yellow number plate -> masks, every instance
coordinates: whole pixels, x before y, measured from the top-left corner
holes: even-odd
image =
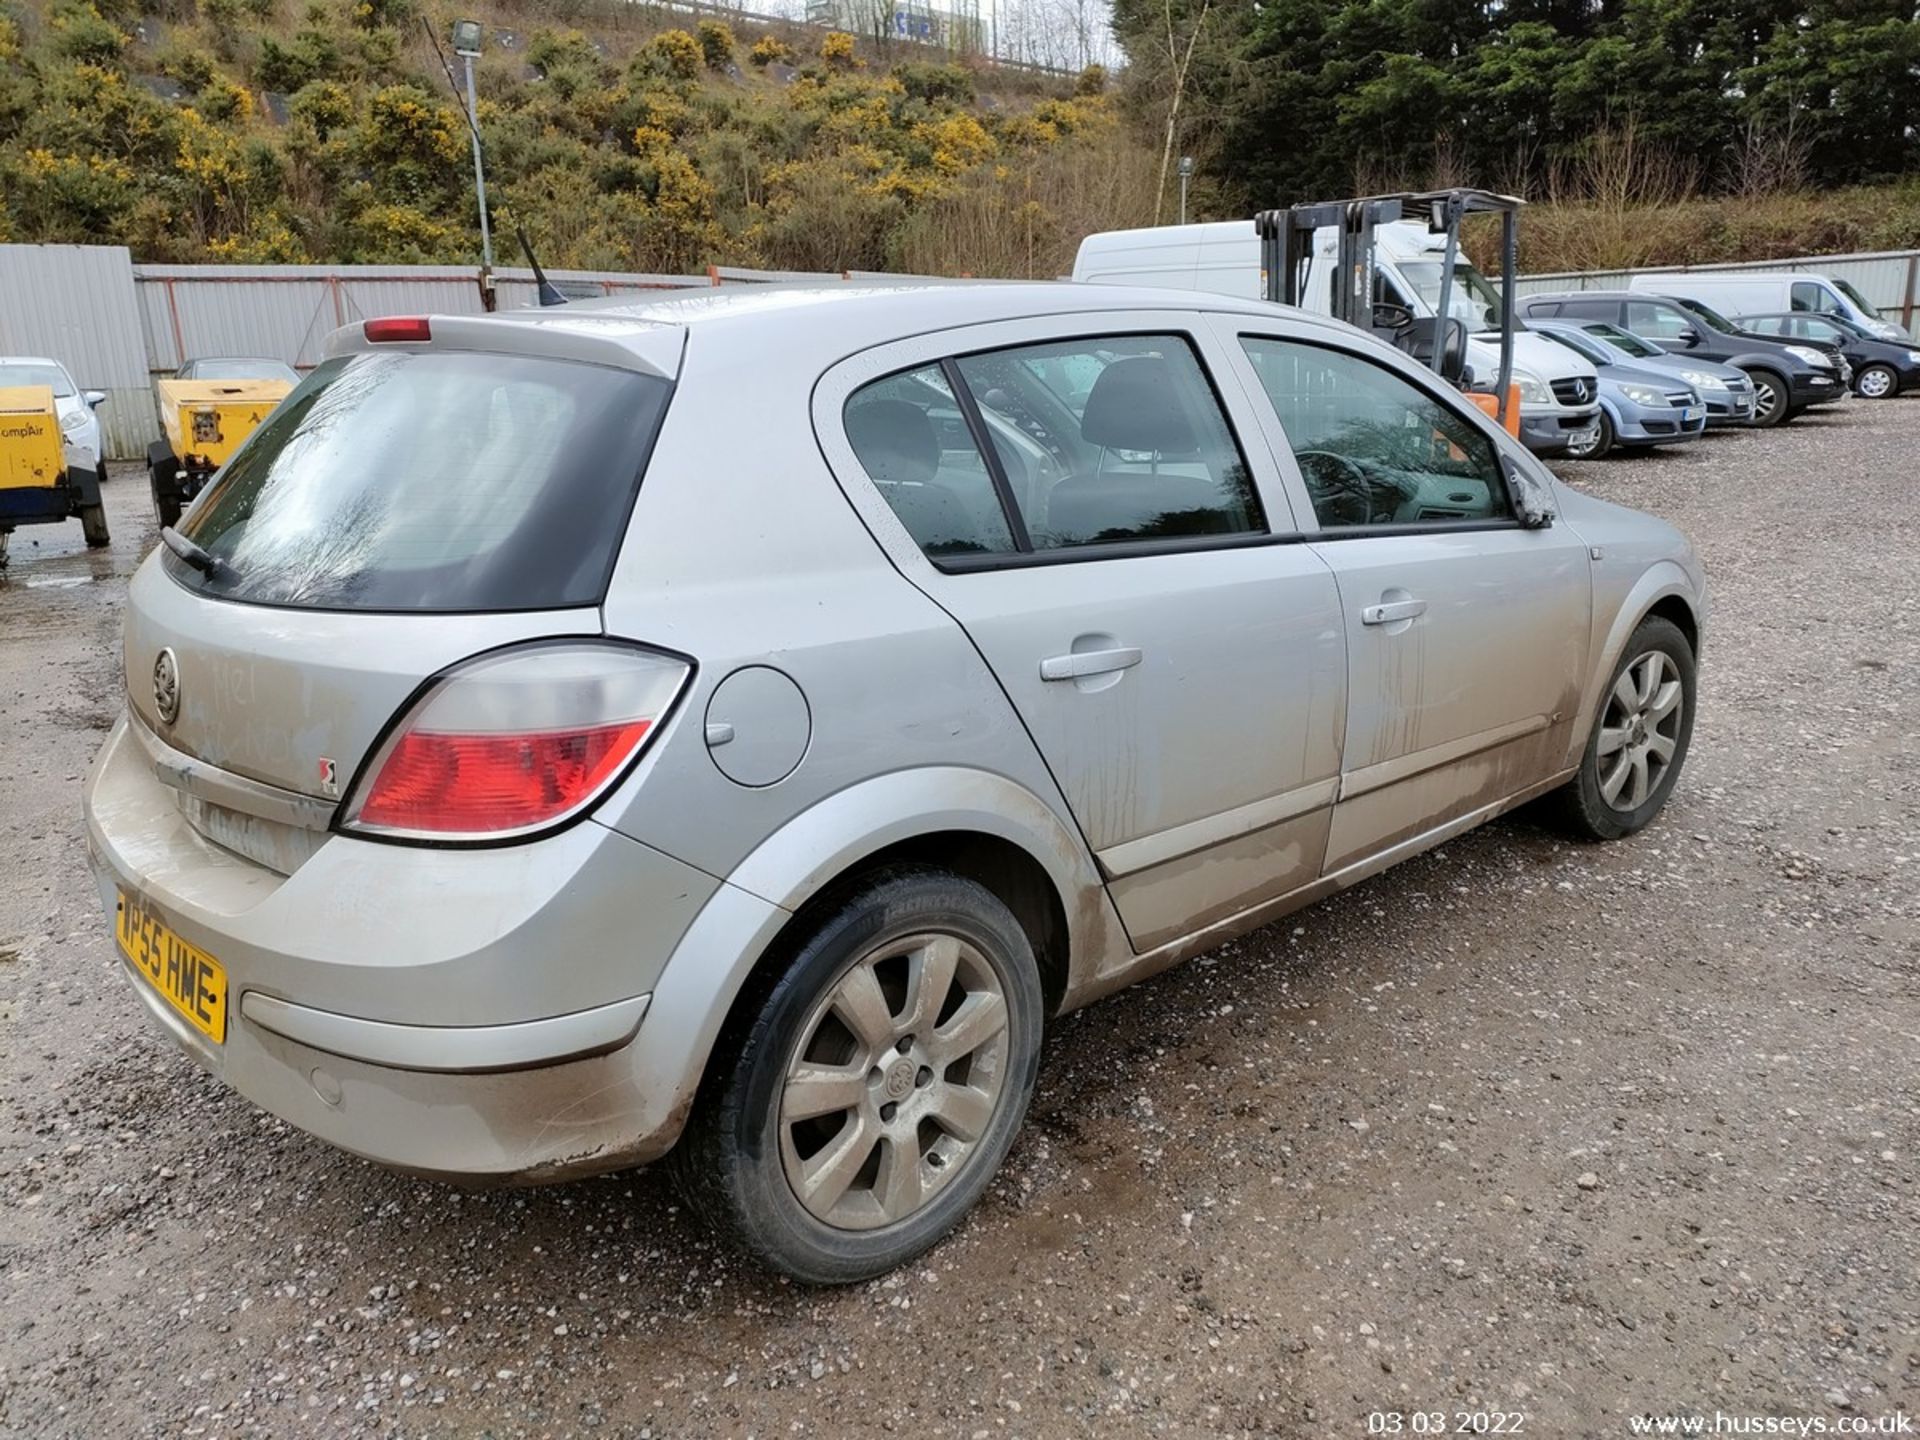
[[[225,969],[211,956],[180,938],[132,896],[120,891],[116,919],[116,941],[141,975],[191,1024],[217,1044],[224,1043],[228,987]]]

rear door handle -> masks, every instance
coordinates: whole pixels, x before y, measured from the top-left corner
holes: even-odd
[[[1040,664],[1040,675],[1043,681],[1063,681],[1120,671],[1138,665],[1144,656],[1138,647],[1119,647],[1097,651],[1079,652],[1043,659]]]
[[[1382,625],[1415,618],[1425,612],[1427,604],[1424,600],[1408,599],[1400,601],[1377,604],[1364,607],[1361,613],[1362,623],[1366,625]]]

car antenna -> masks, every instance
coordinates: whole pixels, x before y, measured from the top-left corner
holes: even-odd
[[[543,307],[567,304],[567,297],[549,281],[534,254],[524,226],[516,226],[517,237],[537,283],[538,303]]]

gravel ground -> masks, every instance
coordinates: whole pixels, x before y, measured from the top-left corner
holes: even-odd
[[[1676,453],[1565,468],[1575,484],[1675,519],[1704,550],[1715,601],[1694,751],[1667,815],[1633,842],[1583,849],[1517,816],[1061,1023],[1050,1040],[1031,1127],[974,1220],[907,1273],[827,1293],[781,1284],[718,1252],[655,1173],[534,1191],[467,1193],[381,1171],[308,1140],[223,1090],[143,1023],[85,875],[77,782],[120,703],[115,645],[125,577],[154,536],[132,467],[109,484],[114,548],[88,556],[74,526],[19,534],[0,602],[0,1184],[0,1432],[19,1437],[194,1435],[1363,1435],[1374,1410],[1519,1413],[1530,1435],[1623,1435],[1633,1414],[1699,1411],[1869,1417],[1920,1404],[1920,1106],[1913,1083],[1920,1051],[1920,591],[1920,400],[1858,405],[1772,433],[1719,435]]]

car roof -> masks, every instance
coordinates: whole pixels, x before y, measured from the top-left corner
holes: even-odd
[[[1589,289],[1530,293],[1521,297],[1522,303],[1545,299],[1560,300],[1572,298],[1612,300],[1649,300],[1672,299],[1661,292],[1618,289],[1606,290]]]
[[[740,322],[811,329],[822,323],[904,332],[937,328],[943,323],[980,323],[1031,316],[1131,309],[1208,310],[1260,314],[1272,311],[1266,302],[1200,291],[1062,281],[854,281],[824,284],[741,285],[680,290],[637,297],[608,297],[570,303],[566,310],[620,315],[659,323],[701,327]],[[514,319],[539,312],[504,311],[499,318]]]
[[[64,366],[58,361],[48,357],[38,356],[0,356],[0,364],[30,364],[55,366],[64,370]]]
[[[1216,293],[1071,282],[920,281],[702,287],[503,311],[485,315],[427,315],[436,342],[443,339],[457,347],[565,355],[674,376],[688,342],[723,352],[736,346],[775,347],[799,362],[824,363],[894,341],[954,328],[1033,318],[1129,311],[1209,312],[1274,317],[1283,307]],[[1354,328],[1298,309],[1285,309],[1288,322],[1351,337]],[[368,348],[358,324],[335,331],[326,345],[329,354]]]

